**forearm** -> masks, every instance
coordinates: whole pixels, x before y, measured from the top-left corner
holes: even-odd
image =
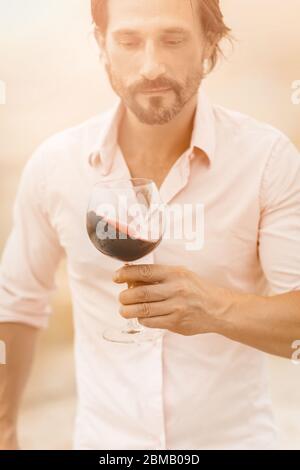
[[[20,401],[29,373],[31,367],[38,330],[34,328],[21,324],[5,323],[0,324],[0,340],[5,343],[6,351],[6,365],[0,365],[0,449],[6,449],[16,446],[16,436],[17,420]]]
[[[273,355],[289,358],[291,358],[293,352],[292,345],[296,340],[300,340],[300,291],[293,291],[285,294],[267,297],[231,293],[231,298],[223,312],[219,315],[218,328],[219,333],[233,340],[240,342]]]

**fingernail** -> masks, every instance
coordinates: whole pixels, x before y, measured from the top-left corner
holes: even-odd
[[[119,270],[114,273],[113,280],[114,282],[118,282],[120,278],[120,272]]]

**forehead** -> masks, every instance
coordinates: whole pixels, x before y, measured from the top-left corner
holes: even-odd
[[[112,32],[121,29],[147,30],[161,28],[182,28],[191,30],[199,27],[198,0],[108,0],[108,13],[109,19],[108,26],[108,30]]]

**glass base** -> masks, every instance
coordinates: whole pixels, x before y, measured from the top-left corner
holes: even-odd
[[[103,333],[103,338],[107,341],[118,343],[133,344],[139,344],[150,341],[154,341],[163,336],[163,330],[146,328],[143,328],[139,331],[129,329],[128,331],[125,330],[121,331],[117,329],[113,328],[107,328]]]

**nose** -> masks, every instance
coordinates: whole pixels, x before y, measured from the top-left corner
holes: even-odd
[[[155,47],[154,43],[149,41],[145,46],[145,49],[143,57],[143,64],[141,70],[141,75],[145,78],[149,80],[154,80],[160,76],[165,74],[166,70],[165,65],[159,60],[160,58],[158,52]]]

